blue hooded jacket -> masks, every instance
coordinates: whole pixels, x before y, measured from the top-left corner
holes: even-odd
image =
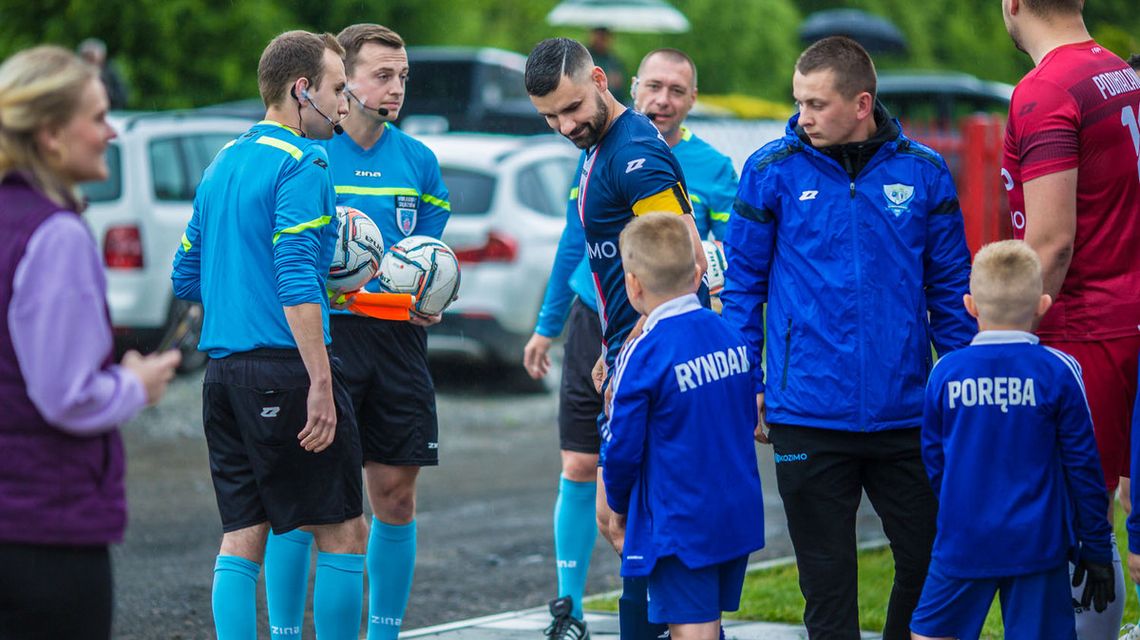
[[[963,308],[962,295],[967,293],[971,259],[964,238],[963,219],[952,178],[944,159],[931,149],[907,138],[883,107],[876,108],[879,129],[870,140],[822,150],[810,145],[797,126],[798,114],[790,118],[785,136],[762,147],[746,161],[724,243],[728,266],[722,298],[724,319],[743,333],[756,363],[766,347],[766,368],[753,368],[756,393],[764,392],[768,423],[862,432],[921,426],[924,387],[932,365],[931,342],[940,355],[968,345],[978,326]]]

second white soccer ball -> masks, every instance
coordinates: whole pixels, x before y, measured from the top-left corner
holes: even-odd
[[[415,312],[427,316],[440,314],[457,298],[460,284],[460,270],[458,261],[453,251],[443,242],[427,236],[410,236],[393,245],[383,257],[378,278],[381,288],[386,292],[412,294],[415,298]]]

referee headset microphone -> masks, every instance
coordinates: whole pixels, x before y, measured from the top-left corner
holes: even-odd
[[[358,97],[352,89],[345,89],[349,96],[358,103],[363,110],[367,111],[371,110],[376,112],[379,116],[383,117],[389,115],[390,111],[382,106],[374,108],[368,107],[365,102]]]
[[[338,135],[345,133],[343,127],[337,122],[333,120],[319,109],[306,88],[302,88],[301,93],[301,97],[309,101],[310,106],[333,127],[334,133]],[[290,92],[293,97],[297,99],[296,91],[294,86]],[[300,102],[298,99],[298,111],[301,107]]]

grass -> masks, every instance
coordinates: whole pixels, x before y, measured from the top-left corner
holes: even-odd
[[[726,615],[726,618],[802,624],[804,601],[798,586],[798,571],[796,565],[791,564],[755,571],[747,575],[742,594],[740,611]],[[889,549],[882,548],[859,552],[859,610],[862,629],[872,631],[882,631],[894,570]],[[998,640],[1004,637],[999,607],[996,598],[985,623],[981,638]],[[1130,581],[1126,578],[1126,604],[1124,622],[1135,622],[1140,614],[1140,610]],[[586,609],[602,611],[617,611],[617,601],[617,596],[585,599]],[[1122,511],[1117,508],[1116,533],[1122,559],[1127,557],[1126,535]]]

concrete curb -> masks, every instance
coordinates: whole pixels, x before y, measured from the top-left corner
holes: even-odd
[[[402,640],[432,636],[447,632],[494,624],[522,617],[545,613],[546,605],[532,608],[506,612],[431,626],[403,632],[398,636]],[[795,564],[795,556],[788,556],[765,560],[749,564],[747,569],[748,573],[787,566]],[[856,545],[859,551],[871,550],[885,547],[890,543],[884,538],[878,538]],[[620,596],[621,589],[586,596],[583,604],[588,607],[591,601]]]

